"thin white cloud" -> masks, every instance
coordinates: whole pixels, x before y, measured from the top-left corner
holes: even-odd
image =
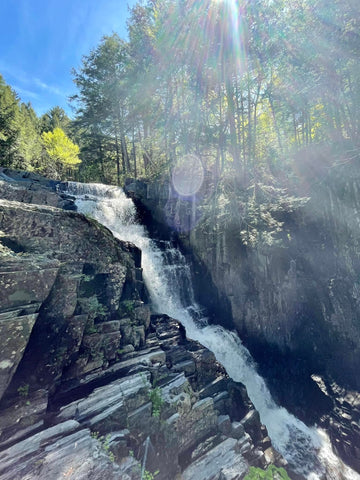
[[[2,73],[9,76],[22,83],[28,83],[28,78],[25,73],[20,70],[17,68],[0,61],[0,73]]]
[[[50,85],[46,83],[38,78],[29,77],[22,71],[18,68],[11,66],[0,61],[0,71],[7,75],[11,77],[16,81],[28,87],[37,87],[47,91],[53,94],[64,97],[68,94],[56,86]],[[22,92],[29,96],[33,97],[37,94],[26,88],[13,86],[14,89],[20,93]],[[9,82],[13,85],[13,82]]]
[[[22,88],[16,85],[12,85],[12,88],[21,96],[25,96],[30,98],[37,99],[39,98],[39,95],[36,93],[32,91],[25,89]]]
[[[58,87],[46,84],[46,83],[41,80],[37,78],[34,78],[33,81],[35,85],[49,92],[62,97],[66,96],[66,93],[60,90]]]

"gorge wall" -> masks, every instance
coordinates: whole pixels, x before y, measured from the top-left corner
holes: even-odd
[[[358,393],[360,389],[360,284],[359,280],[360,262],[360,178],[358,160],[343,162],[330,159],[316,151],[304,152],[295,163],[297,180],[295,195],[310,197],[309,201],[297,211],[281,216],[284,225],[281,245],[248,247],[241,242],[238,226],[229,224],[220,234],[203,227],[201,219],[204,205],[211,197],[212,182],[205,182],[202,189],[196,196],[184,198],[179,196],[170,183],[155,184],[129,183],[126,189],[135,199],[144,219],[151,217],[148,228],[153,228],[154,221],[159,231],[168,229],[176,235],[184,250],[193,254],[198,261],[197,290],[203,293],[203,302],[212,308],[216,322],[237,330],[258,363],[260,372],[265,376],[275,398],[298,416],[310,422],[322,423],[329,431],[335,447],[348,462],[360,469],[360,397]]]
[[[148,295],[142,278],[141,253],[134,245],[115,239],[111,232],[94,220],[76,212],[72,198],[59,192],[56,183],[25,173],[0,170],[0,181],[0,329],[3,345],[0,354],[0,480],[65,478],[94,480],[107,479],[140,480],[141,466],[147,451],[146,467],[148,478],[156,471],[158,480],[181,479],[242,479],[252,465],[264,467],[270,463],[286,464],[275,451],[243,385],[230,380],[211,352],[198,343],[187,340],[183,329],[177,321],[161,315],[151,315]]]

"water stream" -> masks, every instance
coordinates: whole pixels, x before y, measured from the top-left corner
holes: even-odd
[[[272,398],[263,378],[258,374],[250,354],[236,334],[217,325],[207,325],[206,319],[198,320],[202,310],[195,302],[189,267],[181,253],[169,243],[160,249],[154,241],[149,238],[144,227],[136,222],[136,211],[132,200],[126,197],[122,189],[98,184],[80,184],[69,182],[68,193],[75,195],[78,211],[92,217],[110,229],[116,238],[132,242],[142,250],[142,258],[143,276],[150,294],[154,310],[160,313],[164,313],[180,321],[186,329],[187,336],[201,343],[214,353],[217,359],[225,368],[230,377],[246,385],[249,397],[260,414],[262,423],[266,425],[274,446],[286,459],[295,471],[303,474],[310,480],[324,479],[333,480],[360,480],[360,476],[342,463],[340,459],[332,452],[330,442],[325,432],[315,428],[309,428],[284,408],[277,405]]]

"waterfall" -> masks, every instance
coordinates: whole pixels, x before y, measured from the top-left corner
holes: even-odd
[[[190,270],[182,254],[169,243],[163,245],[164,249],[160,249],[155,242],[149,238],[144,227],[136,222],[136,211],[133,203],[120,188],[96,184],[80,184],[68,182],[68,193],[76,196],[76,203],[78,211],[94,218],[111,230],[118,239],[132,242],[142,250],[142,263],[144,280],[150,293],[154,310],[160,313],[164,313],[180,321],[185,328],[188,337],[199,342],[211,350],[233,380],[243,383],[247,387],[248,394],[255,407],[259,411],[262,423],[266,425],[274,446],[286,459],[294,470],[304,475],[310,480],[325,478],[329,480],[359,480],[360,476],[342,463],[332,451],[330,442],[325,432],[315,428],[309,428],[284,408],[278,406],[273,400],[264,380],[257,372],[250,354],[236,334],[217,325],[207,325],[206,320],[198,321],[202,309],[195,301],[191,281]]]

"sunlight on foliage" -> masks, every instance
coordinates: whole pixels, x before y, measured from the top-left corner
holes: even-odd
[[[62,129],[57,127],[53,131],[47,132],[42,133],[42,140],[45,147],[47,153],[53,161],[58,161],[62,163],[67,166],[73,166],[82,163],[78,156],[79,154],[79,147],[70,140]]]
[[[286,189],[253,181],[247,189],[240,189],[231,181],[224,179],[220,186],[217,196],[203,208],[204,214],[200,228],[205,232],[220,233],[229,227],[241,240],[243,245],[253,247],[260,245],[268,246],[275,245],[282,245],[281,235],[284,223],[282,219],[285,214],[291,213],[302,207],[308,202],[309,198],[292,196],[288,194]]]

